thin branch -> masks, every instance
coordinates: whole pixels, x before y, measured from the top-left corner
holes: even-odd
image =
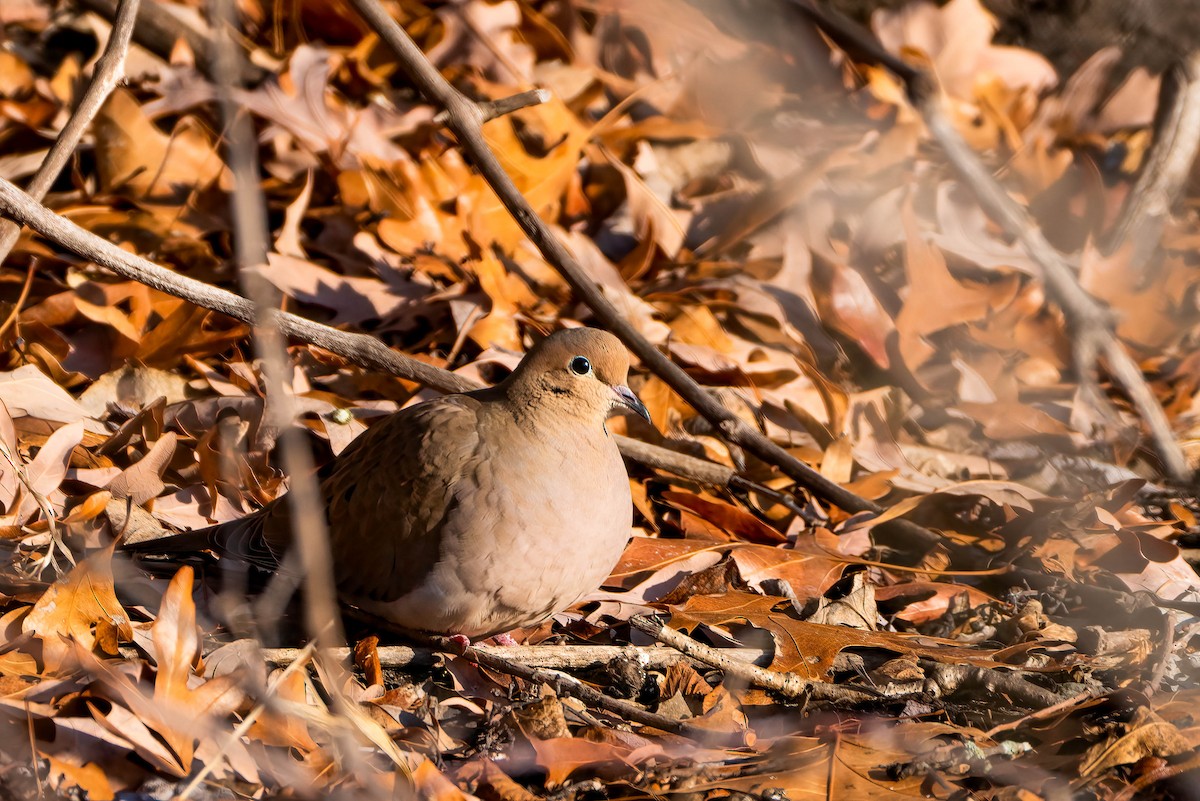
[[[572,254],[541,219],[504,170],[482,135],[483,109],[452,87],[378,0],[350,0],[361,16],[389,47],[422,94],[448,114],[448,124],[482,176],[548,264],[556,270],[604,327],[619,337],[653,374],[662,379],[731,443],[780,468],[789,477],[818,496],[848,511],[882,513],[883,508],[826,478],[736,416],[640,334],[605,296]],[[905,521],[896,521],[904,536],[914,544],[928,549],[941,540],[932,532]]]
[[[478,104],[481,112],[481,123],[485,123],[491,120],[525,108],[546,103],[551,99],[552,95],[547,89],[536,89],[490,101],[483,101]],[[449,113],[444,110],[433,117],[433,122],[438,125],[445,125],[449,119]]]
[[[589,706],[610,712],[625,720],[694,739],[709,742],[727,739],[717,732],[695,726],[684,721],[651,712],[632,702],[612,697],[567,674],[554,670],[531,667],[474,646],[465,646],[448,638],[435,637],[429,639],[441,652],[459,655],[480,666],[537,684],[548,684],[560,697],[567,696],[576,698]],[[739,737],[731,740],[729,744],[740,745],[744,741]]]
[[[40,260],[36,257],[31,257],[19,296],[14,303],[13,308],[9,315],[0,326],[0,340],[7,333],[8,329],[16,323],[32,288],[33,279]],[[13,230],[19,232],[19,228],[14,224],[4,222]],[[3,254],[0,254],[0,262],[3,262]],[[0,234],[1,240],[4,234]]]
[[[124,79],[124,66],[141,0],[121,0],[115,11],[115,20],[105,50],[95,65],[92,78],[77,107],[71,115],[26,189],[27,193],[36,201],[42,201],[75,150],[84,133],[111,92]],[[0,225],[0,265],[4,262],[19,237],[20,227],[8,221],[2,221]]]
[[[1164,74],[1154,129],[1154,143],[1136,182],[1127,195],[1116,222],[1101,244],[1101,252],[1109,256],[1127,242],[1133,243],[1126,268],[1133,270],[1140,269],[1148,260],[1158,245],[1171,209],[1187,181],[1200,146],[1200,53],[1194,53],[1186,62],[1175,65]]]
[[[773,691],[786,698],[806,698],[830,702],[861,703],[879,700],[885,693],[863,687],[848,687],[804,678],[793,672],[781,672],[759,667],[730,654],[730,649],[717,649],[703,644],[680,632],[665,625],[660,619],[642,615],[634,615],[629,622],[631,626],[690,657],[720,669],[728,675],[737,677],[755,686]]]
[[[473,646],[478,652],[505,658],[531,668],[559,670],[577,670],[602,666],[618,658],[633,658],[646,669],[661,670],[689,657],[675,650],[656,646],[643,647],[628,645],[559,645],[542,644],[533,646],[499,646],[477,645]],[[375,648],[382,668],[401,669],[433,665],[441,651],[436,649],[394,645]],[[285,666],[301,656],[303,649],[289,648],[262,649],[261,653],[266,663],[275,666]],[[750,662],[763,656],[765,652],[754,648],[723,649],[740,660]],[[331,650],[330,655],[342,662],[350,660],[353,655],[351,649],[340,648]]]
[[[458,655],[479,666],[536,684],[546,684],[552,687],[559,696],[573,697],[594,708],[606,710],[625,720],[694,739],[708,742],[727,741],[734,746],[743,744],[741,738],[725,738],[720,734],[676,719],[650,712],[638,704],[612,697],[559,670],[530,666],[507,656],[516,649],[510,646],[488,647],[465,644],[453,638],[416,633],[396,627],[393,623],[370,613],[352,607],[347,614],[379,630],[397,633],[408,638],[422,641],[440,653]],[[536,646],[533,650],[540,650],[545,646]]]
[[[975,194],[983,210],[1020,244],[1033,262],[1040,266],[1046,288],[1063,313],[1072,334],[1076,368],[1085,384],[1099,354],[1107,360],[1109,373],[1135,407],[1147,428],[1166,475],[1178,482],[1187,483],[1190,471],[1164,412],[1137,365],[1113,333],[1112,314],[1082,288],[1072,267],[1044,236],[1027,211],[1014,201],[995,179],[959,133],[945,112],[943,100],[933,79],[922,70],[887,52],[874,37],[837,13],[799,0],[793,5],[854,59],[882,65],[903,81],[911,104],[920,112],[933,138],[939,142],[948,160]]]
[[[940,695],[948,696],[971,689],[978,689],[985,695],[1003,694],[1012,701],[1030,709],[1046,708],[1057,705],[1062,699],[1054,693],[1026,679],[1019,670],[1008,671],[965,664],[949,664],[929,659],[920,659],[919,663],[931,681],[936,684]]]
[[[929,659],[919,660],[928,677],[925,681],[898,682],[878,688],[839,685],[805,679],[794,673],[769,670],[728,656],[726,650],[711,648],[665,625],[658,618],[636,615],[629,621],[632,626],[698,660],[719,668],[756,686],[771,690],[787,698],[804,698],[835,703],[862,703],[884,699],[893,701],[915,695],[949,696],[969,689],[980,689],[987,693],[1003,693],[1016,702],[1030,708],[1040,708],[1056,704],[1061,700],[1057,695],[1029,681],[1018,671],[1006,671],[970,665],[948,664]]]

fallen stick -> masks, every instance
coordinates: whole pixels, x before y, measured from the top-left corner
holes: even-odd
[[[598,667],[618,658],[635,658],[645,669],[662,670],[680,661],[691,661],[688,656],[674,649],[655,646],[643,647],[628,645],[609,646],[599,645],[543,645],[530,646],[473,646],[478,653],[512,660],[532,668],[558,670],[575,670]],[[432,648],[393,645],[376,647],[381,668],[400,669],[432,665],[442,652]],[[275,648],[261,650],[265,663],[276,666],[286,666],[302,655],[304,649],[290,648]],[[763,651],[750,647],[726,650],[741,661],[750,662],[765,655]],[[329,652],[333,658],[345,661],[353,658],[350,648],[338,648]]]
[[[754,686],[773,691],[786,698],[805,698],[822,701],[848,703],[864,703],[886,697],[884,692],[864,687],[848,687],[818,680],[807,679],[792,672],[775,671],[752,664],[735,655],[736,649],[718,649],[705,645],[666,625],[659,619],[642,615],[635,615],[629,621],[631,626],[694,659],[720,669],[728,675],[739,678]]]
[[[1057,704],[1061,699],[1052,692],[1029,681],[1018,671],[1006,671],[970,665],[947,664],[928,659],[920,660],[928,679],[893,683],[879,687],[848,686],[804,678],[795,673],[775,671],[750,664],[728,654],[728,649],[716,649],[699,642],[651,617],[636,615],[629,621],[632,626],[689,656],[718,668],[755,686],[770,690],[788,698],[803,698],[834,703],[859,703],[884,700],[893,701],[916,695],[948,696],[968,689],[977,688],[989,693],[1000,692],[1029,708],[1040,708]]]

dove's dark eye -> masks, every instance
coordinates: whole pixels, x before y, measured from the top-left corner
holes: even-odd
[[[582,376],[589,374],[592,369],[590,362],[586,357],[580,356],[575,356],[570,363],[570,368],[573,373]]]

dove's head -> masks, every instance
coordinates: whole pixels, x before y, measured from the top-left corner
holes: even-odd
[[[529,352],[505,383],[510,398],[543,410],[569,415],[601,424],[614,410],[623,409],[631,410],[649,421],[649,413],[642,403],[626,385],[630,364],[628,352],[615,336],[599,329],[575,328],[555,332],[542,341]]]

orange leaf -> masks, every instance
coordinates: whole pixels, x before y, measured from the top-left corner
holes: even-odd
[[[89,651],[97,645],[97,629],[104,625],[113,626],[122,641],[132,640],[132,630],[126,613],[116,598],[111,562],[115,544],[89,556],[46,591],[23,622],[22,630],[43,640],[43,659],[47,673],[56,673],[66,667],[72,651],[71,645],[64,638],[73,639]]]

